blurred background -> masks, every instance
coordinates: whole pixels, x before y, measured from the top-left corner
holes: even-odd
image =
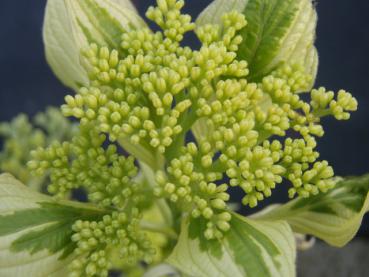
[[[353,114],[352,119],[347,122],[341,122],[331,119],[325,120],[325,128],[326,134],[319,142],[319,148],[322,158],[328,160],[333,166],[338,176],[360,175],[369,172],[369,88],[368,84],[369,76],[369,30],[368,26],[369,2],[365,0],[353,1],[316,1],[319,18],[316,43],[320,56],[319,72],[316,87],[325,86],[329,89],[336,91],[343,88],[349,91],[359,100],[359,111]],[[0,121],[8,121],[21,112],[32,116],[50,105],[57,106],[63,104],[63,98],[70,90],[64,87],[55,77],[49,68],[45,60],[42,39],[42,24],[46,0],[1,0],[0,5],[0,36],[1,40],[0,53]],[[212,0],[188,0],[185,10],[195,18],[203,8],[209,4]],[[155,0],[136,0],[135,3],[142,16],[148,6],[154,4]],[[369,218],[367,217],[359,234],[362,238],[369,237]],[[364,276],[360,272],[340,270],[338,276]],[[347,251],[358,253],[358,257],[366,258],[369,263],[367,243],[364,257],[362,252],[354,252],[355,245],[350,246]],[[312,263],[315,255],[306,251],[304,261],[308,264]],[[311,272],[311,274],[302,276],[328,276],[321,272]],[[187,43],[196,46],[196,41],[190,37]],[[279,195],[271,201],[283,201],[283,197]],[[335,268],[349,268],[339,262]],[[329,260],[329,249],[323,256]],[[357,244],[359,248],[363,246],[365,242]]]

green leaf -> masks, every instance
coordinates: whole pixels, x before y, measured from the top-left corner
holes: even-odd
[[[239,32],[243,39],[238,52],[238,59],[246,60],[249,64],[250,72],[248,79],[251,81],[259,81],[265,76],[269,74],[282,63],[294,64],[298,63],[304,65],[306,69],[306,73],[311,74],[314,80],[311,85],[314,83],[317,69],[318,59],[314,45],[317,17],[315,9],[311,0],[214,0],[200,15],[196,22],[200,26],[206,24],[220,24],[221,15],[232,10],[236,10],[244,14],[249,24]]]
[[[80,66],[79,57],[80,50],[76,45],[73,35],[71,22],[66,9],[64,1],[56,0],[49,0],[46,6],[45,17],[43,27],[43,37],[45,48],[46,58],[53,71],[63,84],[73,89],[77,89],[79,85],[84,85],[88,84],[88,79],[87,74],[81,65]]]
[[[43,29],[46,56],[49,63],[54,72],[63,83],[71,88],[75,89],[82,85],[88,85],[87,73],[83,67],[84,62],[80,54],[80,50],[92,43],[97,43],[102,46],[108,46],[111,48],[120,49],[121,34],[133,28],[141,28],[146,26],[143,20],[137,13],[132,3],[128,0],[83,0],[79,1],[71,0],[48,0],[45,14],[44,31]]]
[[[228,13],[232,11],[238,11],[242,13],[245,9],[247,4],[248,4],[249,0],[215,0],[210,3],[200,14],[196,20],[196,25],[198,26],[202,26],[208,24],[216,24],[220,25],[221,23],[221,19],[222,15]]]
[[[129,0],[111,0],[112,2],[116,3],[121,6],[122,9],[127,9],[133,11],[137,13],[137,11],[135,7],[131,1]]]
[[[286,277],[295,276],[295,242],[293,234],[288,224],[282,221],[274,221],[272,222],[251,220],[234,214],[231,223],[231,229],[227,232],[222,240],[206,240],[203,235],[203,228],[204,222],[200,220],[194,220],[189,223],[187,218],[183,222],[180,237],[178,243],[167,261],[170,264],[176,267],[185,274],[198,277],[217,276],[229,276],[233,277],[256,276],[281,276]]]
[[[2,174],[0,177],[0,276],[54,276],[57,272],[62,276],[66,276],[65,267],[73,258],[72,252],[74,248],[74,244],[71,240],[72,230],[72,226],[75,221],[79,219],[98,219],[103,215],[103,211],[101,211],[88,205],[76,203],[69,201],[56,202],[51,197],[35,192],[15,179],[10,174]]]
[[[321,194],[308,198],[299,198],[284,205],[272,208],[255,215],[255,217],[264,220],[286,220],[295,232],[305,234],[309,234],[317,237],[336,247],[341,247],[348,243],[356,234],[361,224],[363,216],[369,210],[369,174],[365,176],[345,179],[339,182],[334,189],[325,194]]]
[[[120,49],[121,35],[125,32],[133,28],[141,28],[146,26],[144,22],[138,14],[133,11],[131,4],[123,5],[123,1],[119,1],[119,5],[116,1],[102,0],[83,0],[79,1],[69,0],[65,0],[66,5],[72,24],[75,37],[80,46],[96,42],[100,45],[105,45],[115,49]]]
[[[72,234],[72,221],[68,221],[64,222],[62,221],[57,223],[49,225],[41,230],[37,231],[31,231],[23,235],[17,239],[12,243],[11,249],[15,252],[19,252],[24,250],[28,251],[32,254],[36,253],[45,249],[49,250],[51,253],[55,253],[63,249],[70,244],[72,244],[71,238]]]

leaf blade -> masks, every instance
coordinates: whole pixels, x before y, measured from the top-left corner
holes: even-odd
[[[102,216],[101,211],[90,207],[91,206],[68,201],[56,202],[50,197],[36,192],[21,183],[8,174],[2,174],[0,177],[0,276],[65,276],[66,265],[73,259],[74,255],[71,255],[70,247],[73,243],[71,240],[72,231],[71,226],[77,219],[94,218]],[[22,205],[16,204],[22,201]]]
[[[88,84],[88,79],[87,74],[79,63],[79,49],[76,48],[74,39],[72,35],[73,32],[70,20],[68,18],[67,10],[63,1],[53,0],[48,0],[46,7],[43,28],[43,38],[45,49],[46,60],[55,74],[63,84],[76,90],[81,83],[83,85]]]
[[[214,240],[208,241],[199,233],[201,222],[189,223],[184,221],[179,241],[167,262],[190,276],[231,276],[235,277],[240,276],[295,276],[294,262],[295,258],[295,244],[291,230],[286,222],[259,222],[244,218],[238,215],[234,214],[231,224],[231,230],[226,233],[224,239],[220,241]],[[272,233],[276,239],[268,235]]]
[[[201,26],[207,24],[221,24],[221,15],[228,12],[235,10],[245,15],[248,25],[239,32],[243,39],[241,44],[237,53],[239,59],[248,61],[250,72],[247,80],[258,82],[264,77],[268,75],[282,63],[292,64],[301,64],[305,67],[306,73],[312,76],[311,88],[315,81],[318,59],[314,45],[317,16],[312,0],[232,0],[228,1],[224,0],[215,0],[200,14],[196,21],[197,26]]]
[[[296,199],[285,204],[261,213],[254,217],[264,220],[287,220],[295,232],[312,235],[317,237],[325,241],[332,246],[342,247],[348,243],[356,234],[361,224],[362,219],[369,208],[369,175],[365,175],[361,177],[351,178],[340,181],[336,186],[336,188],[327,193],[315,196],[305,199]]]
[[[48,0],[45,13],[45,18],[43,28],[43,36],[47,61],[55,74],[65,85],[75,90],[82,86],[89,85],[88,74],[84,66],[85,62],[81,56],[80,51],[91,43],[98,43],[99,45],[119,49],[120,39],[121,34],[125,31],[134,28],[141,28],[146,26],[143,20],[138,14],[132,4],[129,0],[94,0],[72,1]]]

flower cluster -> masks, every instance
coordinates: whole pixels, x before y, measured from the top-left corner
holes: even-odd
[[[134,181],[137,171],[133,157],[125,157],[117,153],[117,147],[111,143],[106,149],[102,146],[105,141],[105,135],[99,133],[90,125],[85,126],[81,125],[79,135],[75,136],[71,142],[56,142],[46,149],[39,148],[32,152],[33,160],[28,163],[29,167],[39,175],[45,174],[45,171],[50,171],[50,176],[51,182],[48,189],[51,194],[58,196],[62,198],[73,189],[83,187],[87,189],[89,200],[96,203],[102,207],[124,207],[127,203],[127,199],[137,205],[140,201],[140,185]]]
[[[140,182],[137,176],[137,169],[132,156],[128,157],[118,154],[115,144],[109,144],[105,149],[103,145],[106,141],[106,136],[98,132],[94,126],[81,124],[79,133],[69,142],[55,142],[46,149],[39,148],[32,152],[33,160],[28,163],[29,168],[33,170],[36,174],[41,176],[49,172],[51,182],[47,188],[50,193],[60,198],[65,197],[70,191],[81,187],[86,190],[89,201],[108,211],[101,222],[77,221],[73,228],[75,234],[71,239],[78,244],[75,252],[79,258],[74,261],[71,267],[74,276],[81,276],[81,271],[90,276],[106,276],[110,267],[108,255],[112,248],[118,250],[120,258],[127,264],[133,264],[140,260],[149,261],[154,252],[146,235],[140,231],[139,223],[142,216],[140,209],[150,205],[150,188],[146,187],[144,182]]]
[[[136,209],[132,209],[130,214],[122,212],[114,212],[110,215],[105,215],[102,220],[98,222],[94,221],[77,221],[72,228],[75,233],[72,237],[72,241],[78,244],[75,252],[79,258],[75,259],[71,265],[71,276],[79,277],[80,276],[108,276],[108,271],[111,267],[109,252],[113,251],[113,247],[119,249],[119,254],[124,264],[130,265],[135,264],[138,260],[142,260],[146,262],[150,262],[154,251],[145,235],[139,228],[140,218],[140,212]]]
[[[31,120],[25,115],[21,114],[8,123],[0,123],[0,137],[3,138],[3,149],[0,155],[0,171],[4,172],[8,172],[15,176],[24,183],[29,184],[34,190],[42,190],[46,182],[45,176],[37,178],[31,175],[26,165],[31,158],[30,153],[33,149],[40,147],[46,147],[55,141],[60,141],[69,140],[77,133],[77,125],[69,122],[61,113],[59,109],[50,107],[43,113],[39,113]]]
[[[39,149],[33,153],[34,160],[29,163],[31,169],[41,174],[49,170],[52,182],[48,189],[51,193],[61,196],[73,189],[82,186],[86,189],[90,200],[105,208],[117,210],[100,222],[76,222],[74,239],[78,244],[77,253],[85,255],[72,265],[77,275],[83,270],[88,276],[98,275],[105,276],[108,262],[105,256],[107,244],[120,244],[124,258],[138,260],[146,257],[147,243],[139,231],[140,201],[151,193],[172,203],[182,212],[195,218],[202,217],[208,222],[204,231],[206,239],[221,238],[230,227],[231,215],[226,205],[230,198],[228,188],[237,186],[244,191],[243,204],[254,207],[265,198],[271,196],[273,189],[285,179],[292,184],[288,195],[306,197],[327,191],[334,186],[333,170],[326,161],[319,161],[316,138],[325,134],[319,120],[324,116],[332,115],[339,120],[349,119],[349,111],[357,110],[357,102],[348,92],[340,91],[336,99],[333,92],[327,92],[323,88],[311,91],[309,103],[299,94],[308,87],[312,79],[299,64],[282,64],[259,82],[250,82],[247,78],[249,71],[247,61],[236,59],[242,39],[237,32],[248,25],[244,16],[236,12],[225,14],[220,25],[206,25],[196,28],[188,15],[180,14],[184,1],[158,0],[158,7],[148,9],[147,16],[164,30],[154,33],[148,29],[132,30],[123,34],[119,50],[93,44],[82,50],[90,80],[89,86],[80,88],[76,95],[66,97],[62,110],[65,116],[72,116],[80,120],[80,133],[70,142],[54,144],[47,149]],[[137,170],[133,157],[154,169],[157,183],[149,189],[135,179]],[[202,45],[197,51],[181,45],[184,34],[194,29]],[[117,150],[116,143],[122,145],[132,156],[125,157]],[[187,135],[192,131],[195,138]]]

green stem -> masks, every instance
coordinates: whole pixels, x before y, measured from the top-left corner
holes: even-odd
[[[173,221],[172,213],[167,203],[164,199],[156,199],[155,203],[159,209],[164,219],[170,227],[171,225],[172,227]],[[144,163],[140,163],[140,166],[143,174],[145,178],[150,185],[151,187],[155,187],[155,174],[153,168],[148,165]],[[158,165],[156,167],[160,166],[162,165]]]
[[[314,116],[319,117],[317,118],[321,118],[327,116],[331,114],[331,111],[328,109],[320,109],[313,111]]]
[[[156,204],[158,207],[165,221],[170,226],[174,225],[173,224],[173,221],[172,212],[167,203],[166,200],[162,199],[158,199],[156,202]]]

